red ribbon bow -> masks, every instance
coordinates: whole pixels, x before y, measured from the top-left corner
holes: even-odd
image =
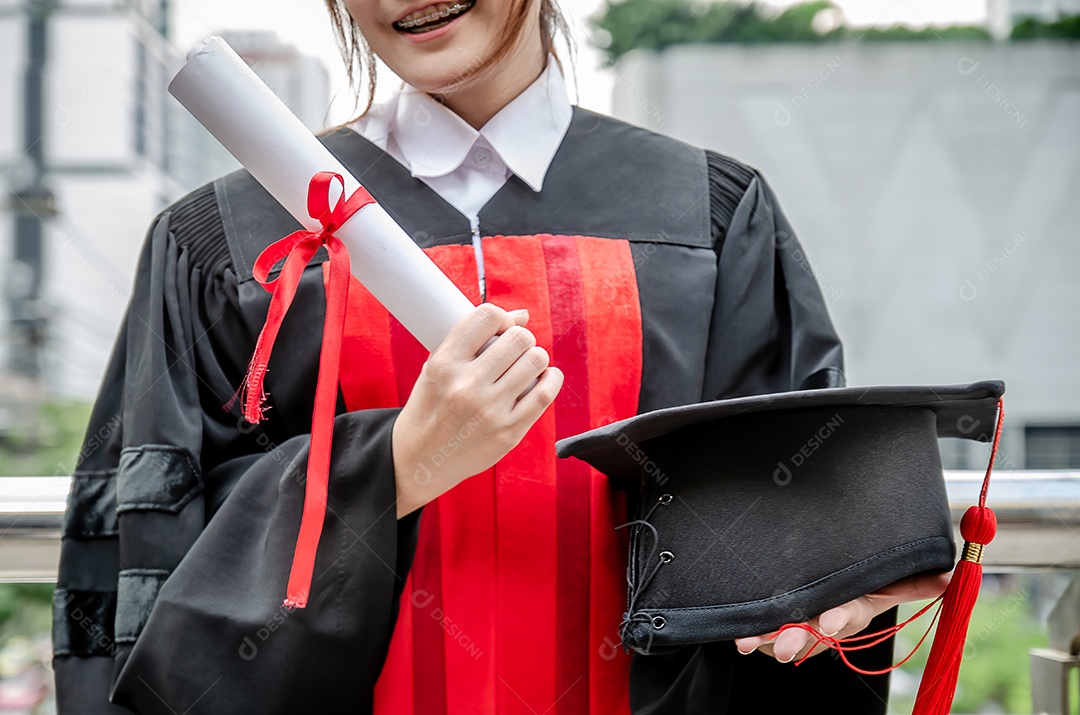
[[[336,411],[341,353],[350,270],[348,251],[333,233],[361,208],[376,201],[362,186],[345,199],[343,177],[337,173],[325,171],[315,174],[310,181],[308,195],[308,214],[322,225],[318,231],[299,230],[275,242],[261,252],[253,266],[253,276],[272,296],[266,319],[260,334],[242,388],[244,418],[254,425],[262,419],[266,397],[264,382],[272,349],[284,318],[295,296],[303,271],[320,246],[325,246],[329,255],[329,274],[326,292],[326,309],[312,422],[303,513],[292,564],[284,607],[305,608],[310,590],[316,553],[325,517],[334,419]],[[341,186],[341,194],[332,206],[328,197],[334,181]],[[284,264],[278,277],[268,281],[269,272],[283,258]]]

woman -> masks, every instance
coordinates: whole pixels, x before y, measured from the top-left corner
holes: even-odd
[[[801,629],[739,642],[705,647],[631,660],[616,644],[624,594],[625,545],[612,527],[627,519],[625,500],[579,462],[554,460],[553,440],[646,410],[726,396],[839,385],[842,353],[814,279],[793,256],[801,251],[764,178],[745,164],[570,106],[552,48],[562,21],[553,0],[468,0],[424,5],[388,0],[327,0],[349,62],[365,46],[408,83],[396,96],[323,140],[440,266],[478,305],[429,357],[357,282],[351,285],[326,519],[307,608],[280,607],[301,511],[323,308],[323,273],[315,261],[305,272],[267,374],[268,420],[254,427],[223,406],[240,383],[270,300],[252,278],[252,263],[263,247],[293,229],[293,221],[242,171],[182,198],[155,220],[140,261],[133,298],[88,433],[109,438],[87,454],[74,475],[55,602],[54,646],[61,713],[398,712],[784,712],[815,696],[844,701],[850,712],[884,711],[882,682],[861,681],[830,658],[815,658],[797,671],[783,664],[812,647]],[[940,579],[918,579],[832,610],[814,621],[825,633],[852,634],[899,602],[939,593]],[[870,661],[885,664],[891,652],[879,649]]]

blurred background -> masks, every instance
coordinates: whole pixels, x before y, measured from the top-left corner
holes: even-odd
[[[564,0],[576,51],[570,85],[575,103],[738,158],[764,172],[798,233],[845,344],[850,384],[940,384],[990,378],[1006,380],[1009,412],[991,498],[1005,524],[971,627],[955,713],[1078,712],[1076,636],[1080,620],[1080,480],[1080,35],[1080,0],[853,0],[749,3],[696,0]],[[210,0],[0,0],[0,581],[0,702],[0,713],[52,713],[48,632],[60,513],[83,439],[88,414],[128,298],[139,247],[153,215],[188,191],[236,167],[232,159],[164,90],[188,48],[210,34],[222,34],[313,131],[347,121],[359,112],[322,5]],[[986,444],[941,442],[956,507],[966,505],[987,458]],[[926,647],[893,677],[892,711],[909,713]],[[377,101],[397,85],[382,66]],[[922,634],[902,634],[897,651],[906,654]]]

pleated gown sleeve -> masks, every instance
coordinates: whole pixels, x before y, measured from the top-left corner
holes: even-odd
[[[709,400],[810,388],[840,386],[844,383],[842,345],[832,323],[818,283],[807,256],[770,185],[761,174],[718,154],[708,153],[713,231],[719,265],[706,365],[704,399]],[[745,190],[735,203],[734,190],[746,185]]]
[[[706,362],[703,400],[844,385],[842,344],[831,322],[821,289],[808,258],[770,185],[758,171],[724,155],[707,151],[713,236],[717,260],[717,275]],[[731,641],[685,648],[670,654],[646,656],[635,654],[631,670],[631,706],[635,715],[716,713],[799,712],[809,702],[842,702],[844,711],[869,715],[886,712],[888,676],[861,677],[827,654],[818,655],[797,668],[758,653],[740,656]],[[883,668],[891,661],[893,644],[889,641],[862,654],[862,667]],[[874,629],[887,626],[896,615],[890,611],[869,626]]]
[[[54,660],[59,713],[228,713],[365,712],[391,636],[400,592],[412,558],[418,515],[398,521],[390,434],[398,409],[340,411],[335,420],[328,511],[316,561],[312,595],[306,610],[282,608],[302,507],[312,405],[324,306],[322,272],[317,264],[307,269],[270,363],[268,420],[254,427],[239,418],[239,407],[224,408],[240,383],[270,297],[252,282],[239,283],[231,261],[213,188],[209,185],[181,200],[155,219],[140,257],[133,294],[98,397],[70,493],[54,607]]]

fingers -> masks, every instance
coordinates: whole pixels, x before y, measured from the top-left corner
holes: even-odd
[[[836,636],[844,630],[850,630],[849,625],[860,620],[865,616],[865,623],[856,630],[860,630],[868,624],[873,614],[865,603],[865,599],[860,598],[854,601],[829,610],[818,617],[817,623],[818,630],[825,635]]]
[[[925,573],[912,576],[893,583],[868,596],[883,603],[879,611],[887,610],[887,608],[905,602],[936,598],[943,592],[951,579],[951,573]]]
[[[452,327],[447,336],[434,352],[442,354],[446,359],[463,361],[472,360],[492,337],[505,332],[516,325],[523,325],[522,319],[528,320],[527,313],[514,315],[490,303],[484,303],[476,308]]]
[[[935,598],[943,592],[950,579],[951,574],[918,574],[892,584],[878,591],[829,610],[808,623],[819,632],[838,639],[842,639],[863,631],[874,617],[901,603]],[[774,637],[766,635],[737,639],[735,643],[739,653],[748,654],[756,650],[786,663],[800,659],[809,653],[816,654],[825,651],[828,647],[819,643],[811,633],[801,628],[788,628]]]
[[[497,336],[487,341],[474,361],[481,377],[486,381],[496,383],[501,393],[511,393],[515,400],[534,383],[551,361],[546,350],[537,346],[535,335],[524,327],[530,316],[526,309],[508,312],[515,324]]]
[[[827,611],[817,618],[811,620],[809,624],[819,633],[839,639],[845,638],[863,630],[877,613],[868,597],[863,597]],[[814,648],[816,653],[825,650],[826,646],[819,644],[817,638],[810,632],[801,628],[793,628],[784,631],[777,637],[773,647],[774,656],[781,662],[787,663],[804,657]]]
[[[547,353],[536,346],[536,337],[526,328],[514,325],[500,335],[475,358],[475,366],[487,383],[494,383],[515,364],[524,358],[527,365],[537,365],[530,378],[540,373],[546,366]],[[541,352],[545,360],[543,365],[538,365]],[[525,360],[526,353],[534,352]]]
[[[739,652],[745,655],[750,653],[771,641],[767,636],[757,636],[735,639],[735,645]]]
[[[538,377],[550,365],[550,358],[548,353],[543,347],[533,346],[522,354],[498,379],[495,384],[501,393],[510,397],[516,401],[533,383]]]
[[[826,649],[810,632],[802,628],[788,628],[772,638],[768,636],[758,636],[736,640],[736,646],[743,655],[757,649],[783,663],[788,663],[800,659],[813,649],[817,653]],[[829,610],[808,623],[818,632],[838,638],[843,638],[860,631],[869,623],[875,612],[867,596]]]
[[[541,374],[535,386],[519,400],[514,406],[511,413],[514,417],[531,426],[555,399],[562,387],[564,379],[563,373],[557,367],[548,367]]]
[[[773,637],[761,636],[736,640],[736,646],[740,654],[747,655],[756,651],[773,658],[783,663],[790,663],[801,659],[809,653],[815,655],[829,649],[826,645],[819,643],[811,633],[801,628],[790,628]]]
[[[800,628],[791,628],[780,633],[775,640],[772,647],[774,658],[783,663],[790,663],[806,649],[815,642],[810,633]]]
[[[508,312],[494,305],[485,303],[457,323],[426,363],[425,368],[436,381],[449,382],[451,377],[467,372],[472,384],[486,391],[484,399],[490,404],[497,402],[517,420],[533,414],[538,417],[555,398],[562,386],[563,378],[561,371],[548,368],[550,358],[547,351],[537,346],[535,335],[525,327],[531,317],[525,309]],[[533,394],[532,399],[522,405],[520,400],[526,393]]]

